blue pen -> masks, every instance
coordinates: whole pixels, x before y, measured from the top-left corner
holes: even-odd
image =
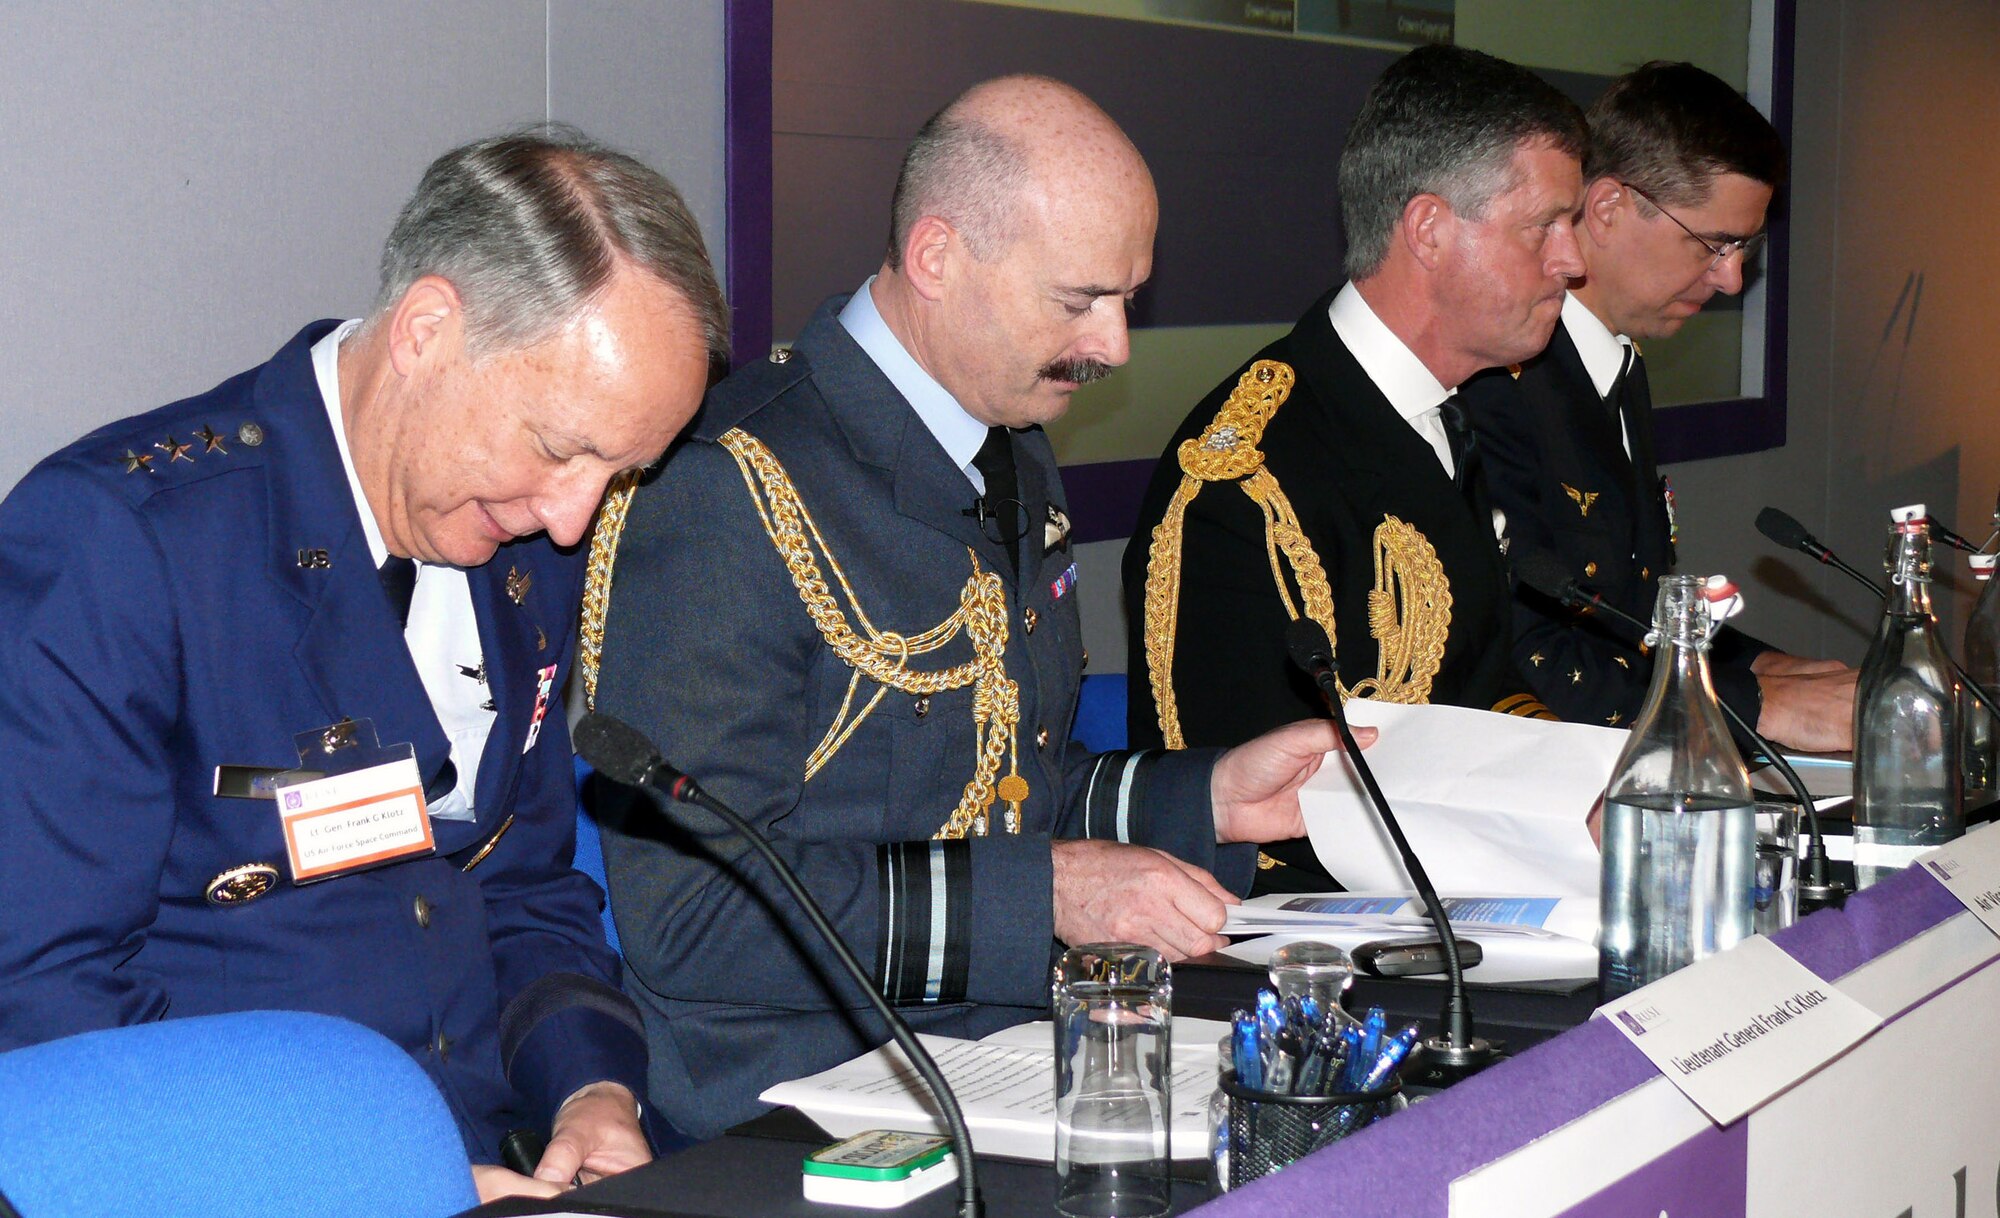
[[[1358,1090],[1365,1092],[1373,1091],[1382,1086],[1406,1058],[1412,1046],[1398,1037],[1390,1042],[1384,1051],[1367,1072]]]
[[[1249,1012],[1237,1011],[1232,1018],[1232,1038],[1234,1065],[1238,1083],[1249,1090],[1263,1090],[1263,1073],[1257,1025],[1254,1017]]]
[[[1277,996],[1272,990],[1260,989],[1256,997],[1256,1022],[1261,1035],[1267,1038],[1274,1037],[1281,1030],[1285,1022]]]
[[[1380,1054],[1382,1047],[1382,1042],[1387,1030],[1387,1014],[1381,1007],[1371,1007],[1366,1014],[1363,1026],[1364,1037],[1362,1044],[1362,1052],[1366,1063],[1372,1064]],[[1362,1065],[1361,1070],[1369,1069],[1368,1065]]]
[[[1339,1040],[1343,1050],[1343,1064],[1336,1080],[1336,1091],[1343,1093],[1353,1092],[1355,1083],[1366,1066],[1362,1059],[1363,1032],[1359,1028],[1351,1025],[1342,1028],[1339,1034]]]

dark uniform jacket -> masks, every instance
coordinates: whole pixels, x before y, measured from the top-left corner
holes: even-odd
[[[1628,391],[1613,390],[1625,400],[1607,403],[1596,390],[1565,324],[1558,326],[1546,352],[1518,368],[1490,370],[1470,380],[1461,392],[1481,444],[1488,492],[1507,516],[1512,558],[1539,551],[1555,555],[1575,580],[1642,621],[1651,621],[1660,578],[1675,564],[1666,483],[1655,466],[1651,401],[1641,372]],[[1541,701],[1565,719],[1599,724],[1628,725],[1637,714],[1648,687],[1651,663],[1635,649],[1632,629],[1578,614],[1523,585],[1515,591],[1515,658]],[[1750,662],[1767,646],[1727,627],[1710,648],[1711,672],[1718,693],[1754,725],[1762,702]],[[1629,458],[1621,441],[1620,409],[1624,410],[1633,449]]]
[[[1038,428],[1014,435],[1020,497],[1036,526],[1019,542],[1017,579],[1002,548],[968,514],[974,489],[912,409],[836,319],[844,297],[821,307],[786,357],[742,368],[713,391],[693,435],[634,497],[617,547],[596,705],[657,739],[668,758],[769,835],[885,993],[920,1031],[971,1038],[1046,1014],[1053,952],[1051,838],[1109,838],[1159,846],[1246,889],[1253,851],[1216,845],[1207,789],[1214,752],[1092,754],[1069,739],[1083,667],[1071,553],[1042,523],[1064,504],[1051,448]],[[653,1052],[651,1095],[680,1128],[707,1135],[755,1114],[764,1088],[835,1065],[887,1040],[887,1033],[758,858],[716,820],[683,812],[671,824],[649,802],[606,800],[604,849],[630,990],[644,1012]],[[821,541],[813,560],[847,629],[918,636],[957,613],[974,567],[1004,576],[1005,675],[1018,684],[1019,723],[1010,755],[1027,787],[1019,834],[1006,832],[997,802],[989,835],[938,840],[975,771],[974,688],[968,684],[921,694],[884,685],[846,665],[814,622],[759,510],[776,511],[722,440],[738,428],[773,455]],[[975,659],[962,628],[942,648],[910,656],[911,671],[930,674]],[[880,693],[880,701],[808,780],[805,768],[846,706],[852,719]]]
[[[1257,444],[1326,572],[1334,601],[1336,659],[1347,687],[1377,677],[1379,649],[1370,605],[1380,603],[1377,546],[1390,516],[1415,530],[1434,553],[1450,604],[1443,652],[1423,701],[1502,710],[1531,710],[1510,654],[1508,587],[1489,509],[1469,505],[1426,442],[1393,408],[1332,329],[1329,294],[1315,303],[1290,333],[1265,348],[1197,405],[1173,436],[1152,477],[1122,567],[1128,627],[1131,743],[1158,746],[1164,739],[1147,657],[1145,591],[1152,540],[1182,479],[1179,445],[1200,436],[1257,361],[1280,361],[1298,377]],[[1172,670],[1179,722],[1188,745],[1232,745],[1288,722],[1327,714],[1321,694],[1288,659],[1284,635],[1289,621],[1274,580],[1263,512],[1234,482],[1206,484],[1186,509]],[[1304,842],[1267,848],[1270,853],[1317,873],[1310,849]],[[1288,568],[1286,584],[1297,607],[1300,589]]]
[[[477,822],[434,820],[436,854],[298,887],[286,878],[232,906],[205,896],[219,874],[252,862],[287,868],[276,804],[213,795],[217,765],[297,766],[293,736],[347,717],[373,720],[382,744],[412,743],[423,775],[438,776],[450,751],[379,582],[314,375],[309,349],[334,323],[312,324],[267,363],[196,397],[103,428],[41,462],[0,507],[0,818],[0,1048],[161,1018],[260,1008],[316,1011],[360,1021],[407,1049],[436,1080],[476,1160],[492,1162],[508,1127],[547,1124],[556,1105],[577,1087],[605,1078],[642,1086],[645,1059],[636,1013],[612,985],[616,961],[603,942],[600,890],[571,867],[575,820],[571,753],[562,711],[540,695],[561,688],[570,662],[582,563],[540,539],[512,544],[468,576],[497,717],[477,772]],[[515,604],[506,590],[511,572],[530,589]],[[489,856],[463,870],[512,817]],[[284,1079],[244,1079],[245,1087],[286,1086]]]

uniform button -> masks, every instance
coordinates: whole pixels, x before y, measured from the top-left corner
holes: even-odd
[[[265,434],[261,426],[255,422],[247,421],[238,426],[237,439],[244,445],[254,447],[262,444]]]
[[[413,906],[415,919],[420,928],[427,929],[431,926],[432,905],[420,894],[414,900]]]
[[[1038,728],[1036,735],[1036,745],[1039,750],[1045,750],[1049,744],[1050,736],[1049,730],[1044,725]]]
[[[789,361],[792,356],[792,352],[789,348],[782,346],[774,346],[771,350],[769,356],[770,361],[775,364],[783,364]]]
[[[930,698],[926,695],[918,695],[914,701],[914,716],[920,720],[926,716],[930,707]]]
[[[1038,623],[1038,613],[1030,607],[1023,610],[1024,626],[1026,634],[1033,635]]]
[[[1596,563],[1594,561],[1585,563],[1584,572],[1587,578],[1595,578],[1598,568]]]
[[[1650,569],[1646,567],[1642,567],[1641,572],[1641,576],[1642,580],[1650,579]]]
[[[450,1038],[441,1033],[436,1038],[432,1048],[436,1055],[441,1059],[448,1059],[448,1055],[453,1043]]]

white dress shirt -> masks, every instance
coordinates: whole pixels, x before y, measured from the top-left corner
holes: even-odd
[[[1562,311],[1562,320],[1601,399],[1608,399],[1628,359],[1634,357],[1634,348],[1630,337],[1614,334],[1572,293],[1566,293]],[[1622,412],[1620,416],[1621,440],[1629,459],[1631,449],[1629,434],[1625,432]]]
[[[459,568],[418,562],[405,639],[433,710],[451,745],[451,759],[459,781],[455,791],[430,805],[430,815],[441,819],[472,820],[478,765],[497,713],[485,707],[490,697],[476,619],[465,572]],[[350,319],[317,342],[311,352],[315,373],[374,566],[378,568],[390,556],[354,468],[344,428],[338,375],[338,346],[362,324]],[[384,746],[408,742],[383,740]],[[481,675],[469,678],[461,668]]]

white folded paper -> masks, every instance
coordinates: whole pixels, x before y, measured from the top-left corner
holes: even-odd
[[[1628,737],[1624,730],[1532,719],[1446,705],[1409,706],[1354,698],[1345,705],[1353,724],[1377,726],[1380,735],[1365,755],[1411,843],[1439,891],[1596,897],[1599,883],[1599,855],[1585,824]],[[1350,761],[1333,754],[1300,793],[1310,838],[1321,864],[1345,887],[1356,890],[1411,892],[1412,884]]]

